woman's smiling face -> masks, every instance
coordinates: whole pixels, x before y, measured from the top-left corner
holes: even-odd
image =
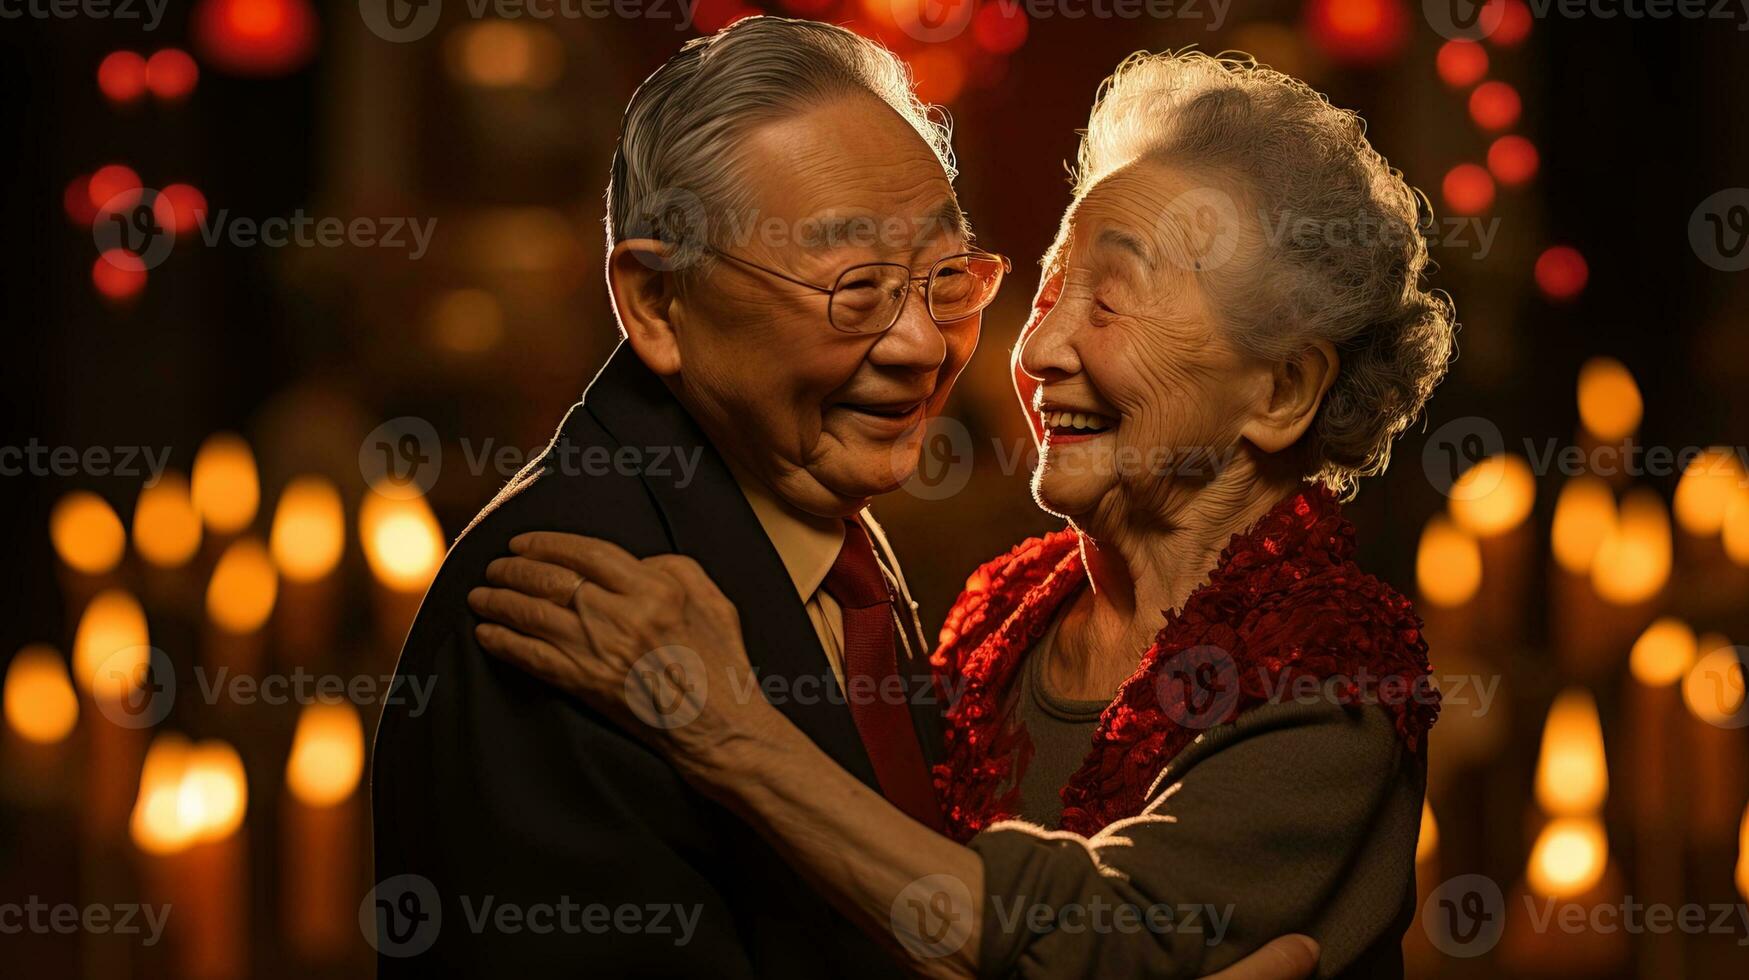
[[[1042,508],[1082,522],[1106,509],[1160,513],[1171,504],[1172,490],[1209,480],[1237,449],[1241,431],[1269,390],[1269,366],[1231,343],[1205,288],[1207,275],[1220,265],[1231,274],[1234,254],[1260,243],[1240,224],[1230,196],[1181,172],[1153,163],[1138,163],[1112,173],[1072,206],[1049,258],[1033,316],[1021,337],[1017,364],[1039,384],[1030,407],[1045,430],[1033,490]]]

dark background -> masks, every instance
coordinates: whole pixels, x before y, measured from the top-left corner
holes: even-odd
[[[420,42],[390,45],[366,31],[352,2],[318,6],[319,38],[307,64],[272,78],[237,77],[207,64],[185,103],[115,108],[97,91],[95,67],[110,50],[190,46],[187,5],[172,2],[158,31],[98,20],[0,20],[0,132],[5,139],[3,355],[4,444],[168,446],[183,473],[207,434],[234,429],[253,443],[262,468],[263,516],[290,474],[324,471],[357,503],[359,440],[385,418],[428,418],[457,462],[460,440],[539,447],[616,339],[602,284],[601,197],[619,117],[635,85],[689,36],[666,21],[524,21],[556,41],[563,67],[548,88],[494,91],[457,80],[446,38],[468,24],[464,3],[452,0],[437,31]],[[1425,435],[1449,420],[1478,415],[1498,425],[1508,445],[1575,438],[1575,375],[1589,356],[1611,354],[1632,368],[1647,405],[1639,439],[1650,446],[1740,445],[1749,426],[1748,277],[1707,267],[1688,245],[1689,215],[1712,192],[1748,184],[1749,36],[1736,22],[1547,17],[1517,47],[1493,49],[1489,77],[1510,81],[1525,98],[1519,131],[1541,150],[1541,172],[1525,189],[1502,189],[1482,219],[1500,222],[1491,252],[1436,246],[1437,284],[1453,293],[1462,323],[1459,360],[1387,474],[1367,482],[1348,512],[1359,527],[1362,564],[1412,594],[1420,528],[1445,502],[1421,464]],[[1006,367],[1043,251],[1069,198],[1065,169],[1099,80],[1136,48],[1247,48],[1366,116],[1374,144],[1446,213],[1439,181],[1454,163],[1482,160],[1489,142],[1433,68],[1440,39],[1421,18],[1420,3],[1385,2],[1408,18],[1406,40],[1380,64],[1355,64],[1319,46],[1294,0],[1235,1],[1220,31],[1182,20],[1037,20],[1014,53],[966,61],[967,81],[951,101],[962,196],[984,245],[1016,257],[1016,274],[986,319],[981,347],[949,407],[980,447],[972,486],[950,500],[925,504],[900,493],[878,505],[933,627],[970,569],[1051,521],[1032,508],[1024,468],[1003,473],[987,446],[1024,439]],[[130,303],[106,303],[92,287],[93,237],[61,207],[67,181],[113,160],[134,166],[148,187],[186,180],[234,216],[408,216],[438,219],[431,251],[416,262],[391,249],[238,248],[182,242]],[[95,489],[127,520],[139,483],[115,478],[2,477],[0,493],[7,561],[0,652],[43,640],[65,650],[72,638],[46,528],[50,507],[71,488]],[[1490,649],[1517,712],[1508,745],[1477,779],[1494,788],[1490,813],[1525,807],[1540,718],[1561,677],[1551,661],[1539,549],[1522,627]],[[21,836],[28,814],[0,814],[0,865],[1,901],[14,894],[76,896],[77,845],[63,835],[40,847]],[[1443,829],[1457,867],[1509,879],[1523,863],[1523,844],[1456,790]],[[265,977],[319,969],[350,976],[361,961],[311,966],[277,955],[270,844],[258,844],[255,967]],[[433,314],[448,289],[484,288],[502,308],[502,330],[486,343],[458,344]],[[447,464],[429,498],[452,537],[507,475]],[[1544,247],[1573,244],[1589,261],[1590,283],[1575,301],[1555,304],[1537,292],[1531,268]],[[54,972],[73,975],[78,943],[58,938],[0,936]],[[360,598],[336,644],[380,658]],[[1542,550],[1560,475],[1540,474],[1533,521]],[[818,16],[879,33],[879,20],[852,2]],[[1720,945],[1717,959],[1690,959],[1692,977],[1746,959]],[[348,588],[366,588],[349,526]],[[1738,901],[1720,881],[1714,868],[1705,901]],[[1461,976],[1479,964],[1441,959],[1438,969]],[[1668,501],[1674,478],[1643,478]],[[148,975],[168,968],[147,956],[134,969]],[[276,770],[258,777],[271,800]]]

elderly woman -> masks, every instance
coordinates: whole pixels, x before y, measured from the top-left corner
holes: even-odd
[[[491,573],[498,587],[475,593],[482,624],[482,644],[625,720],[702,789],[758,825],[825,894],[922,974],[946,976],[1192,976],[1230,963],[1282,932],[1308,932],[1323,947],[1318,975],[1401,973],[1399,939],[1414,910],[1414,855],[1423,795],[1426,736],[1437,712],[1419,622],[1406,599],[1353,564],[1353,532],[1337,502],[1387,465],[1392,441],[1417,415],[1447,367],[1455,329],[1450,301],[1424,287],[1426,203],[1365,141],[1362,121],[1293,79],[1247,62],[1182,53],[1132,56],[1101,89],[1081,148],[1077,184],[1014,359],[1023,402],[1041,442],[1035,498],[1068,526],[978,568],[950,613],[933,660],[947,703],[947,754],[934,773],[945,836],[911,819],[829,759],[758,695],[742,649],[736,613],[692,562],[667,556],[639,561],[605,544],[564,535],[525,534]],[[578,616],[541,612],[566,583]]]

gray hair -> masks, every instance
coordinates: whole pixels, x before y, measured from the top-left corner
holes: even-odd
[[[607,237],[609,249],[618,241],[640,237],[657,238],[673,246],[672,267],[692,269],[721,221],[711,221],[735,209],[744,196],[737,182],[740,140],[755,127],[848,95],[867,94],[887,104],[922,137],[942,164],[950,183],[957,174],[946,119],[917,98],[907,66],[888,49],[841,27],[813,21],[754,15],[687,44],[640,85],[627,106],[607,192]]]
[[[1431,205],[1369,145],[1360,116],[1335,107],[1306,84],[1241,56],[1180,52],[1132,54],[1102,85],[1080,148],[1075,191],[1078,199],[1107,174],[1137,161],[1157,162],[1216,184],[1256,209],[1263,232],[1262,251],[1201,278],[1235,343],[1257,356],[1284,359],[1323,339],[1340,351],[1341,368],[1302,444],[1307,476],[1350,496],[1358,478],[1384,471],[1394,439],[1418,417],[1454,353],[1455,309],[1446,293],[1424,287],[1429,260],[1425,237],[1434,222]]]

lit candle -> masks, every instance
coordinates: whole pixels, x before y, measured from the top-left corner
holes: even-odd
[[[169,924],[178,976],[200,980],[219,980],[244,976],[248,968],[248,893],[244,821],[247,808],[247,787],[242,762],[234,747],[212,739],[191,745],[185,738],[170,732],[154,740],[141,771],[139,794],[130,821],[130,835],[142,855],[146,880],[156,897],[174,908]]]
[[[1687,768],[1686,753],[1679,751],[1682,714],[1678,685],[1695,661],[1696,636],[1687,623],[1674,617],[1662,617],[1649,626],[1634,644],[1629,657],[1630,676],[1624,696],[1628,718],[1630,771],[1636,775],[1627,783],[1634,815],[1635,841],[1635,890],[1649,901],[1680,905],[1685,894],[1683,861],[1674,857],[1681,854],[1685,843],[1675,802],[1689,796],[1682,777]],[[1642,968],[1657,976],[1680,975],[1681,943],[1677,938],[1648,936],[1641,945]]]
[[[1726,638],[1715,634],[1702,637],[1697,643],[1697,659],[1682,682],[1682,695],[1690,717],[1685,724],[1691,771],[1697,774],[1689,801],[1691,837],[1698,848],[1710,857],[1734,844],[1739,806],[1749,794],[1749,750],[1745,746],[1745,724],[1749,722],[1749,708],[1745,704],[1745,679],[1740,653]]]
[[[115,572],[124,557],[127,538],[122,522],[108,502],[96,494],[86,491],[74,491],[63,496],[56,503],[50,514],[50,537],[59,561],[59,578],[62,592],[66,599],[69,619],[75,618],[91,596],[115,583]]]
[[[192,470],[191,500],[207,529],[220,539],[240,533],[253,522],[259,503],[259,480],[254,456],[247,443],[235,433],[217,433],[205,440],[197,452]]]
[[[359,824],[364,816],[359,788],[364,762],[363,730],[357,711],[348,704],[314,703],[302,709],[285,773],[287,793],[283,799],[285,827],[282,856],[282,900],[286,934],[296,948],[311,960],[327,962],[339,957],[358,936],[355,896],[363,892],[357,871],[361,854]]]
[[[443,558],[445,547],[442,530],[423,496],[395,497],[372,490],[367,492],[359,514],[359,538],[377,585],[378,621],[386,648],[397,651]]]
[[[45,644],[33,644],[18,650],[8,667],[4,679],[3,700],[7,731],[6,746],[7,795],[17,802],[34,805],[52,804],[65,800],[68,771],[68,742],[78,720],[78,701],[65,664],[58,652]]]
[[[1590,909],[1623,903],[1624,884],[1609,855],[1607,835],[1600,819],[1596,816],[1558,817],[1542,828],[1532,847],[1523,882],[1510,897],[1500,954],[1510,976],[1558,976],[1568,978],[1614,976],[1628,957],[1628,939],[1621,928],[1601,931],[1590,929]],[[1583,937],[1571,934],[1562,928],[1563,908],[1572,904],[1583,910]]]
[[[133,544],[145,567],[144,585],[154,609],[171,608],[188,621],[193,621],[198,594],[194,577],[188,573],[191,562],[199,551],[202,539],[202,520],[193,504],[189,481],[179,473],[166,472],[154,483],[143,487],[136,503],[133,521]]]
[[[1441,513],[1430,517],[1422,532],[1417,551],[1416,576],[1425,633],[1430,647],[1455,655],[1474,656],[1473,629],[1475,620],[1469,605],[1482,585],[1483,571],[1480,547],[1472,534]]]
[[[1531,536],[1526,522],[1535,502],[1535,480],[1529,465],[1520,455],[1506,454],[1484,459],[1465,471],[1451,488],[1449,508],[1453,521],[1478,539],[1483,573],[1474,613],[1481,621],[1481,630],[1491,641],[1522,642],[1525,618],[1526,579],[1530,564]],[[1490,641],[1488,648],[1498,648]]]
[[[1603,539],[1614,533],[1618,518],[1615,499],[1607,484],[1596,476],[1582,475],[1568,480],[1557,495],[1550,536],[1553,565],[1550,571],[1554,647],[1566,672],[1586,679],[1601,674],[1613,655],[1610,646],[1612,635],[1607,627],[1608,611],[1590,586],[1590,572]]]
[[[334,484],[321,476],[301,476],[292,480],[281,493],[271,526],[269,548],[284,585],[274,626],[283,651],[296,663],[306,664],[333,654],[327,647],[333,634],[338,584],[335,572],[344,551],[345,519],[341,497]]]
[[[146,729],[153,721],[159,691],[146,685],[164,683],[151,675],[152,651],[145,613],[136,599],[124,590],[112,589],[96,595],[86,607],[75,632],[72,676],[85,701],[86,714],[91,720],[89,730],[86,801],[87,828],[96,840],[114,840],[126,822],[134,772],[138,771],[146,737]]]
[[[264,649],[262,630],[272,613],[278,594],[277,572],[265,546],[253,537],[239,537],[226,548],[215,566],[207,589],[205,605],[208,627],[206,639],[207,661],[214,667],[227,666],[236,674],[257,674],[261,668]]]

